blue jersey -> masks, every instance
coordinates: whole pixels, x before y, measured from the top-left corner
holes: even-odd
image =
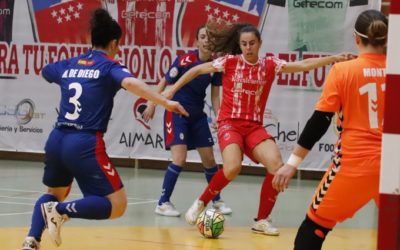
[[[202,113],[204,108],[204,101],[206,94],[206,90],[210,83],[213,85],[220,86],[221,84],[221,73],[215,73],[213,74],[205,74],[197,76],[197,77],[183,87],[174,95],[173,100],[180,102],[189,113],[190,115],[195,114]],[[182,75],[193,67],[203,63],[199,58],[198,50],[194,50],[182,56],[177,57],[174,62],[165,76],[167,82],[171,84],[176,82]]]
[[[72,127],[81,130],[89,130],[106,132],[113,105],[113,99],[118,90],[120,89],[122,80],[127,77],[132,77],[132,74],[123,66],[119,63],[107,57],[105,53],[95,50],[91,50],[86,53],[77,57],[61,61],[47,65],[43,68],[42,73],[43,77],[49,82],[57,83],[61,89],[61,96],[59,112],[57,120],[56,127]]]

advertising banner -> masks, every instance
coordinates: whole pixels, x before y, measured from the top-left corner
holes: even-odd
[[[0,0],[0,150],[24,152],[42,152],[46,139],[53,126],[57,116],[60,93],[57,85],[48,83],[39,76],[44,65],[78,55],[90,49],[89,21],[92,11],[99,7],[106,8],[122,27],[121,50],[117,57],[135,76],[154,86],[165,74],[175,58],[193,48],[198,26],[210,21],[228,25],[235,22],[251,23],[258,27],[262,36],[261,56],[272,55],[288,61],[324,56],[344,51],[356,52],[352,36],[354,23],[359,13],[369,8],[380,9],[381,0],[209,0],[74,0],[28,0],[24,1]],[[264,116],[264,126],[275,138],[285,161],[293,148],[319,97],[331,65],[307,72],[277,75],[271,91]],[[147,105],[147,101],[122,90],[117,93],[108,130],[105,137],[109,155],[113,157],[167,160],[171,154],[165,150],[163,131],[164,109],[157,107],[154,119],[146,123],[142,118],[142,114]],[[310,155],[300,168],[311,170],[323,170],[327,167],[337,137],[334,123],[327,133],[314,147]],[[208,93],[204,109],[210,125],[215,119]],[[196,151],[188,153],[188,161],[201,161]],[[215,130],[213,136],[216,143],[214,148],[217,161],[221,161]],[[249,159],[245,158],[244,165],[255,165]]]

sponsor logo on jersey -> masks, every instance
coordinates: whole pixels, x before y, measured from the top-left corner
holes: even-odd
[[[223,136],[224,140],[229,140],[230,139],[230,135],[227,131],[226,134],[225,132]]]
[[[92,66],[94,64],[94,60],[81,59],[79,60],[78,60],[77,64],[85,66]]]

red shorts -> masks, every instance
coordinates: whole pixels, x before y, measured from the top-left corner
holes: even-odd
[[[241,149],[244,153],[247,156],[256,163],[259,163],[253,156],[252,152],[255,147],[264,140],[271,139],[273,140],[273,138],[260,123],[237,119],[239,120],[225,120],[218,123],[218,142],[222,153],[225,147],[231,144],[238,144]]]

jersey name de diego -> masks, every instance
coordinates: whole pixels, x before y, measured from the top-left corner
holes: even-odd
[[[88,52],[80,56],[50,64],[45,66],[42,71],[43,77],[49,82],[58,84],[61,89],[61,98],[56,127],[69,127],[81,130],[101,131],[105,133],[113,106],[113,99],[118,90],[120,89],[122,80],[127,77],[133,77],[131,73],[125,67],[115,60],[108,58],[106,54],[100,51],[90,50]]]

